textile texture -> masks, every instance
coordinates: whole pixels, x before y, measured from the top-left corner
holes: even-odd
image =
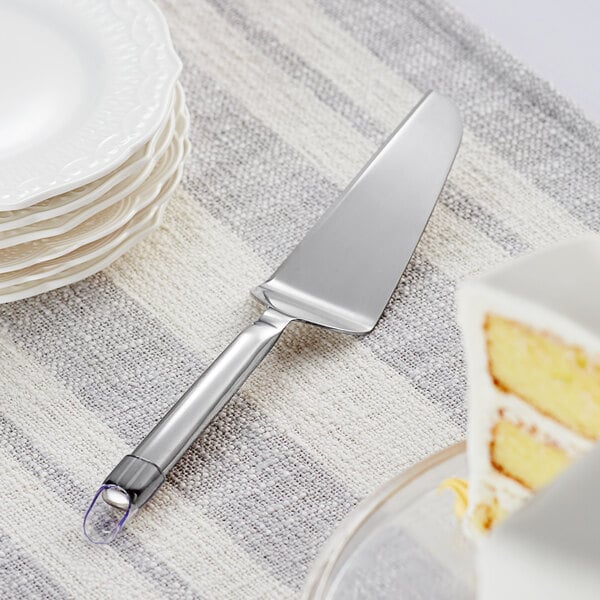
[[[107,270],[70,287],[0,307],[0,595],[4,598],[296,598],[321,546],[356,503],[389,478],[465,436],[465,366],[453,307],[457,283],[525,252],[600,229],[600,131],[566,101],[438,0],[259,0],[162,0],[160,4],[183,62],[182,80],[191,114],[191,151],[182,183],[171,202],[161,228]],[[465,131],[460,153],[419,247],[375,332],[357,339],[298,324],[285,333],[276,348],[175,469],[165,485],[112,546],[97,548],[83,541],[81,519],[95,488],[123,455],[134,446],[238,331],[258,316],[260,309],[247,293],[276,267],[427,89],[435,89],[454,99],[464,115]]]

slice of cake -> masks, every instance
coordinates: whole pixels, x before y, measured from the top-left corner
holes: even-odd
[[[516,261],[486,276],[463,285],[458,296],[459,321],[463,331],[469,387],[468,461],[469,465],[468,502],[465,519],[467,529],[488,530],[508,513],[521,506],[528,497],[552,480],[578,455],[588,450],[600,436],[600,238],[594,237],[554,247]]]

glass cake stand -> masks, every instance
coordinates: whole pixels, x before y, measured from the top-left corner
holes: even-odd
[[[454,501],[449,491],[437,492],[442,480],[452,477],[466,478],[467,470],[464,441],[434,455],[390,481],[360,504],[326,544],[309,575],[303,596],[305,600],[372,600],[432,598],[450,600],[475,598],[475,555],[473,543],[464,537],[460,523],[454,514]]]

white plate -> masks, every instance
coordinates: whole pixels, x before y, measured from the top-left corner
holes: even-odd
[[[164,185],[158,199],[149,207],[150,215],[142,226],[133,226],[124,237],[123,241],[114,247],[107,242],[108,251],[103,253],[94,252],[92,258],[87,260],[78,257],[74,266],[50,275],[46,275],[44,279],[34,280],[0,289],[0,304],[19,300],[38,295],[78,281],[96,273],[107,267],[123,254],[143,239],[159,225],[166,203],[181,180],[183,165],[180,165],[177,170]]]
[[[150,204],[159,194],[162,186],[178,167],[184,158],[184,144],[189,122],[187,110],[183,109],[177,117],[174,135],[167,150],[159,160],[147,179],[134,191],[118,202],[94,214],[83,222],[61,234],[9,247],[0,251],[0,286],[10,286],[14,278],[24,269],[69,253],[76,249],[111,233],[126,223],[138,212]]]
[[[85,184],[106,174],[121,164],[150,139],[166,116],[174,84],[181,67],[172,45],[165,20],[156,6],[148,0],[4,0],[0,5],[0,144],[0,210],[11,210],[24,207]]]
[[[170,142],[175,127],[176,103],[183,101],[177,97],[183,93],[179,83],[177,83],[166,118],[150,140],[124,163],[106,175],[87,184],[64,193],[47,199],[32,206],[10,211],[0,211],[0,241],[9,235],[14,235],[16,230],[25,233],[46,227],[41,221],[46,221],[65,214],[73,212],[80,208],[102,201],[102,196],[117,200],[136,188],[152,169],[159,156],[163,153]],[[11,234],[2,234],[10,230]],[[25,237],[22,241],[28,241]]]
[[[148,145],[154,153],[143,158],[129,175],[121,179],[122,167],[118,168],[110,174],[83,187],[49,199],[39,205],[11,212],[35,211],[41,205],[50,207],[43,212],[61,210],[61,214],[43,219],[30,224],[8,229],[0,234],[0,273],[7,269],[2,268],[11,252],[5,253],[2,249],[64,234],[102,210],[116,203],[137,190],[148,177],[171,144],[178,117],[184,109],[183,90],[178,86],[174,98],[174,105],[162,128]],[[125,166],[125,171],[131,170]]]
[[[460,443],[434,455],[390,481],[361,503],[342,524],[322,550],[309,575],[303,595],[303,600],[324,600],[422,598],[445,600],[469,600],[475,598],[475,546],[465,537],[460,523],[454,514],[452,494],[448,491],[440,492],[439,485],[443,480],[453,477],[467,478],[467,467],[464,443]]]

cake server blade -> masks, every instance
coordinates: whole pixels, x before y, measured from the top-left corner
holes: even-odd
[[[329,209],[268,280],[253,291],[254,295],[269,306],[302,320],[345,332],[359,334],[371,331],[378,320],[416,247],[451,167],[461,139],[462,129],[460,116],[454,104],[439,94],[430,92],[415,108],[353,180],[339,200]]]
[[[350,184],[342,196],[324,215],[269,279],[254,290],[253,294],[267,306],[262,316],[239,335],[185,393],[130,455],[125,456],[104,481],[86,514],[84,529],[89,538],[96,543],[109,542],[120,531],[128,517],[147,502],[165,480],[165,476],[239,388],[272,347],[290,321],[298,320],[352,334],[363,334],[373,330],[418,243],[457,153],[462,134],[461,117],[452,101],[432,91],[425,96]]]

